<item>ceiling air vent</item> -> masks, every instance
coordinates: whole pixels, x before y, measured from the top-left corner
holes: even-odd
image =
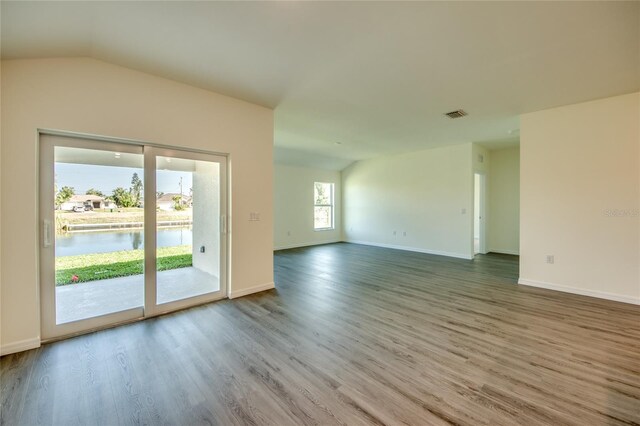
[[[453,111],[444,114],[447,116],[452,119],[459,118],[466,116],[467,114],[464,110],[460,109],[459,110]]]

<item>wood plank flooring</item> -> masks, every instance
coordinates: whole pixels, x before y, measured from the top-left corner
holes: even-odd
[[[275,258],[276,290],[229,301],[223,301],[145,321],[50,344],[35,350],[3,357],[0,361],[1,423],[8,425],[54,424],[59,425],[173,424],[268,425],[327,424],[360,425],[380,424],[445,425],[591,425],[640,424],[640,307],[516,285],[517,257],[487,254],[471,261],[343,243],[277,252]]]

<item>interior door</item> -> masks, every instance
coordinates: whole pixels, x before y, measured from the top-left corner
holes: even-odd
[[[40,283],[42,340],[70,335],[159,314],[223,298],[227,296],[227,174],[226,157],[216,155],[134,144],[41,134],[40,139],[40,197],[39,216],[41,229]]]

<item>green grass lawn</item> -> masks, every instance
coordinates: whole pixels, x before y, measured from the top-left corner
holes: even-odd
[[[143,272],[144,250],[129,250],[116,252],[60,257],[56,257],[56,286],[76,283],[71,279],[74,275],[78,277],[77,283],[142,274]],[[192,266],[192,258],[191,247],[187,245],[171,247],[162,247],[157,249],[157,270],[168,270]]]

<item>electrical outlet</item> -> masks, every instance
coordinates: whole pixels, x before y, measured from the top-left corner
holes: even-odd
[[[466,214],[467,210],[466,208],[462,208],[461,210],[461,214]]]
[[[554,255],[547,255],[546,258],[546,263],[550,264],[554,264]]]
[[[405,230],[403,233],[404,238],[405,237],[407,236],[407,232]]]

